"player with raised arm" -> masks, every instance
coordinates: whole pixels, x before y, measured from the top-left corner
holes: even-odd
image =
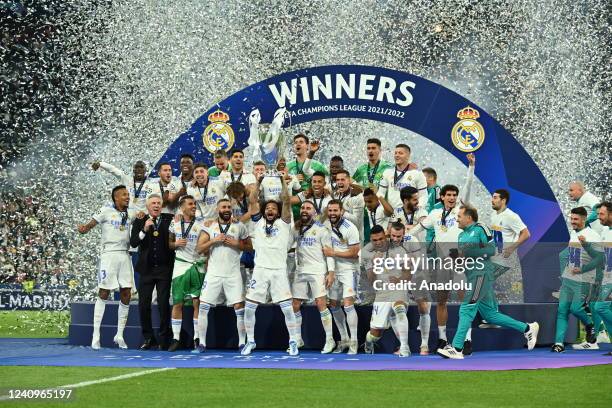
[[[240,269],[240,262],[241,252],[252,248],[247,228],[242,222],[232,222],[232,210],[230,200],[222,199],[217,202],[217,220],[210,225],[204,227],[198,241],[197,248],[198,253],[209,253],[206,275],[202,287],[200,298],[198,321],[199,336],[200,342],[195,352],[203,353],[206,349],[206,337],[208,325],[208,314],[211,308],[221,303],[221,295],[223,294],[227,304],[233,306],[236,317],[236,325],[239,339],[237,347],[242,348],[246,341],[246,333],[244,319],[244,286]]]
[[[146,174],[146,166],[144,162],[139,160],[133,165],[133,176],[131,177],[125,174],[123,171],[111,164],[99,161],[95,161],[92,165],[92,169],[96,172],[99,168],[112,174],[118,179],[120,184],[126,186],[130,195],[130,199],[129,208],[136,211],[146,211],[146,207],[145,203],[147,195],[149,192]]]
[[[331,313],[327,306],[327,291],[335,281],[335,267],[334,258],[324,256],[323,248],[332,246],[329,230],[321,223],[315,220],[316,214],[314,204],[308,200],[301,204],[300,220],[296,222],[293,234],[296,244],[296,270],[295,279],[292,286],[293,298],[293,306],[296,318],[296,334],[298,347],[302,347],[301,328],[302,318],[300,309],[303,301],[313,298],[319,311],[326,338],[322,354],[331,353],[335,347],[332,328],[332,318]]]
[[[437,353],[444,358],[457,359],[464,359],[463,349],[466,342],[466,334],[470,329],[477,312],[481,314],[483,318],[494,324],[513,329],[523,333],[527,341],[528,350],[532,350],[536,346],[539,329],[539,324],[535,322],[529,324],[514,319],[500,312],[493,288],[493,266],[489,258],[495,253],[495,246],[490,231],[481,224],[478,224],[478,214],[475,208],[461,205],[457,220],[458,227],[462,230],[458,238],[459,257],[475,260],[471,263],[464,262],[470,288],[460,307],[458,328],[453,339],[452,345],[447,345],[443,348],[438,348]]]
[[[332,247],[324,247],[325,256],[334,258],[336,269],[336,278],[328,294],[330,301],[330,307],[335,322],[341,337],[333,353],[340,353],[349,348],[348,354],[356,354],[358,350],[358,341],[357,337],[358,319],[354,304],[356,294],[354,276],[358,270],[358,262],[360,246],[359,232],[354,224],[344,218],[342,203],[338,200],[331,200],[327,206],[327,217],[326,226],[332,231],[331,235]],[[347,333],[346,326],[348,322],[350,337]],[[344,307],[344,312],[340,306],[340,301]]]
[[[113,206],[104,206],[92,218],[87,224],[79,225],[77,230],[81,234],[85,234],[100,223],[102,231],[100,244],[101,248],[98,266],[98,296],[94,305],[93,332],[91,347],[96,350],[100,349],[100,328],[106,305],[111,290],[120,289],[120,301],[118,309],[118,321],[117,332],[113,340],[121,349],[128,349],[123,337],[124,329],[127,321],[132,288],[134,283],[132,265],[128,253],[130,238],[130,227],[133,219],[132,212],[128,213],[128,208],[130,201],[130,195],[125,185],[119,185],[113,188],[111,195],[113,202]]]
[[[170,225],[169,230],[169,248],[175,250],[175,259],[172,277],[172,295],[173,303],[171,324],[173,339],[167,351],[173,352],[178,349],[183,315],[183,304],[192,303],[194,311],[193,319],[194,341],[196,348],[198,344],[198,322],[199,298],[205,273],[204,265],[205,259],[196,250],[198,239],[204,226],[201,219],[196,219],[196,201],[191,195],[184,195],[179,202],[181,215],[177,215]]]
[[[459,195],[459,189],[453,185],[444,185],[441,190],[441,199],[443,203],[443,207],[434,210],[417,225],[411,229],[411,235],[418,235],[422,229],[433,229],[437,256],[443,260],[442,265],[447,263],[443,261],[457,256],[457,248],[458,238],[461,231],[457,223],[457,219],[460,206],[469,203],[474,176],[475,164],[475,156],[471,153],[467,155],[469,165],[466,182]],[[448,318],[447,303],[451,292],[444,290],[438,290],[436,294],[437,300],[437,307],[436,311],[439,337],[437,349],[442,349],[447,345],[446,326]],[[433,279],[438,283],[464,279],[464,275],[456,273],[452,270],[440,268],[433,271]],[[471,328],[466,335],[466,343],[463,349],[464,355],[468,355],[471,351]],[[463,300],[463,293],[458,293],[459,300]]]
[[[590,228],[586,226],[587,210],[583,207],[576,207],[570,211],[570,222],[572,229],[568,246],[564,251],[567,255],[567,263],[561,264],[562,272],[562,283],[560,291],[555,338],[555,343],[550,351],[560,353],[565,351],[564,343],[568,322],[569,313],[573,314],[585,325],[586,335],[586,342],[574,345],[576,349],[598,349],[596,338],[597,334],[595,331],[592,319],[585,310],[585,306],[589,301],[589,297],[596,284],[601,277],[600,273],[604,260],[604,255],[600,236]]]
[[[426,178],[422,171],[415,169],[411,165],[410,160],[411,150],[409,146],[405,144],[398,144],[395,148],[394,154],[395,166],[384,171],[380,183],[378,195],[386,198],[394,209],[401,208],[403,203],[400,196],[400,192],[402,188],[409,186],[415,187],[419,193],[419,208],[426,208],[428,199]]]
[[[254,268],[252,278],[247,284],[248,290],[246,295],[245,316],[245,325],[247,333],[247,342],[241,351],[241,355],[250,355],[256,347],[255,336],[255,313],[259,303],[265,303],[269,292],[274,303],[278,303],[285,317],[285,321],[289,334],[289,355],[299,355],[298,345],[296,339],[296,322],[290,285],[286,270],[287,264],[287,252],[292,242],[290,197],[284,180],[281,194],[282,204],[275,201],[265,202],[261,211],[259,201],[260,179],[249,197],[249,213],[253,214],[250,228],[253,248],[255,252]]]

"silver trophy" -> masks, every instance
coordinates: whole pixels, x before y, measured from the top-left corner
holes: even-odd
[[[266,164],[267,169],[266,176],[281,176],[277,170],[277,166],[280,158],[284,155],[287,143],[286,137],[281,133],[281,129],[284,123],[285,118],[286,108],[282,107],[276,110],[272,121],[267,130],[260,124],[261,116],[258,109],[253,110],[249,116],[249,126],[250,134],[248,142],[249,147],[253,147],[252,157],[254,162],[260,160]]]

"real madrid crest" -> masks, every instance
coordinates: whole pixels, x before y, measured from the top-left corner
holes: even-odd
[[[211,122],[205,129],[202,136],[204,146],[209,152],[213,153],[221,149],[228,150],[233,146],[235,137],[232,128],[228,122],[230,118],[228,114],[217,109],[215,112],[211,113],[208,117],[209,122]]]
[[[453,143],[456,148],[464,152],[473,152],[479,149],[483,144],[485,136],[485,132],[483,127],[476,119],[480,117],[478,110],[468,106],[458,111],[457,116],[460,120],[453,126],[451,133],[451,138]]]

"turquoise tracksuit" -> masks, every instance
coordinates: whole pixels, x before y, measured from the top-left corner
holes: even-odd
[[[487,322],[511,328],[524,333],[528,327],[526,323],[518,321],[500,312],[498,306],[493,286],[494,279],[493,274],[494,267],[488,258],[495,254],[495,245],[485,232],[485,227],[474,223],[465,228],[460,234],[458,242],[459,250],[466,258],[484,258],[483,268],[479,268],[478,262],[472,269],[466,271],[466,276],[471,288],[466,294],[459,311],[459,325],[452,344],[456,349],[462,349],[468,331],[478,311]]]
[[[568,324],[569,313],[573,314],[586,326],[593,325],[594,321],[586,312],[585,305],[588,302],[597,324],[597,328],[600,324],[601,320],[597,311],[599,305],[594,301],[595,293],[591,293],[599,287],[597,284],[593,285],[587,282],[581,282],[566,278],[562,278],[562,283],[560,291],[556,327],[555,343],[563,345]],[[603,260],[603,254],[593,249],[591,244],[587,244],[584,248],[591,258],[591,262],[582,266],[582,272],[596,269],[597,280],[600,281],[601,277],[601,267]],[[559,256],[560,260],[561,274],[568,265],[569,256],[567,247]]]

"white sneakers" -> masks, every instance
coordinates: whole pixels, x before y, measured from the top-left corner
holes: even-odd
[[[442,349],[438,349],[436,353],[444,358],[451,359],[464,359],[464,356],[462,352],[456,350],[452,345],[448,344]]]
[[[528,351],[529,350],[533,350],[536,344],[539,331],[539,325],[537,322],[533,322],[528,324],[529,328],[528,332],[524,333],[524,335],[527,340]]]
[[[350,355],[356,355],[358,352],[358,343],[355,339],[355,341],[350,341],[349,344],[349,349],[347,354]]]
[[[320,352],[323,354],[328,354],[333,352],[336,345],[335,341],[332,338],[326,340],[323,350]]]
[[[121,338],[118,334],[114,337],[113,342],[121,349],[128,349],[128,347],[125,341],[124,340],[122,336]]]
[[[299,353],[298,343],[296,341],[292,340],[290,342],[289,340],[289,345],[288,352],[290,356],[297,356]]]
[[[411,353],[409,347],[400,347],[399,352],[399,357],[410,357]]]
[[[599,347],[597,343],[589,343],[585,341],[581,343],[572,345],[572,349],[577,350],[599,350]]]
[[[100,340],[99,336],[96,336],[92,338],[91,348],[94,350],[99,350],[100,348]]]
[[[256,347],[256,343],[251,341],[250,341],[245,344],[241,351],[241,355],[250,355],[252,352]]]
[[[336,343],[336,347],[333,352],[335,354],[343,353],[343,352],[347,350],[349,346],[349,342],[348,340],[344,341],[341,340]]]

